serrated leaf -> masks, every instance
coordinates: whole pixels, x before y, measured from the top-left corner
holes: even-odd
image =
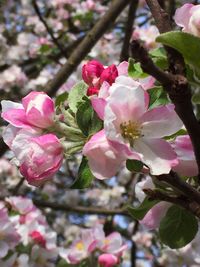
[[[141,171],[143,167],[143,163],[141,161],[137,160],[130,160],[129,158],[126,162],[126,167],[129,171],[134,172],[139,172]]]
[[[68,99],[68,92],[63,92],[63,93],[57,96],[55,102],[56,107],[61,105],[63,103]]]
[[[173,249],[177,249],[183,247],[193,240],[198,230],[198,222],[194,215],[182,208],[174,205],[174,206],[170,207],[166,214],[166,215],[161,221],[159,229],[159,234],[162,242],[166,245]]]
[[[85,136],[88,136],[93,134],[97,132],[102,129],[103,123],[98,117],[96,113],[92,107],[91,103],[89,99],[85,99],[85,101],[80,104],[79,103],[78,109],[76,115],[76,120],[79,127]]]
[[[79,103],[82,99],[85,94],[86,96],[86,93],[88,86],[82,81],[73,86],[71,90],[69,91],[68,100],[69,106],[71,110],[75,113],[77,112],[77,107],[78,101]]]
[[[91,184],[94,178],[94,177],[89,167],[87,158],[83,156],[82,161],[79,168],[78,172],[78,176],[77,178],[71,187],[73,189],[79,189],[88,188]]]
[[[149,210],[158,203],[160,202],[157,200],[150,200],[150,199],[146,197],[142,203],[141,202],[140,206],[136,207],[128,206],[127,209],[129,213],[133,218],[138,220],[142,220]]]
[[[172,31],[174,32],[169,32],[159,35],[156,39],[156,41],[173,48],[180,52],[183,56],[186,62],[194,66],[199,72],[200,70],[200,58],[199,54],[200,48],[200,38],[197,37],[188,33],[176,31]]]
[[[148,91],[150,98],[149,108],[153,108],[161,105],[165,105],[169,103],[170,102],[168,98],[166,93],[161,86],[157,86],[155,87],[148,90]]]
[[[140,63],[135,63],[135,61],[131,58],[129,58],[128,73],[128,75],[132,78],[144,78],[148,77],[148,74],[144,73],[140,65]]]

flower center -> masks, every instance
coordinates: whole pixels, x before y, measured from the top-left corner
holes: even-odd
[[[133,146],[135,140],[139,138],[141,135],[141,129],[140,125],[136,122],[131,121],[129,120],[128,122],[124,122],[120,124],[121,133],[124,139],[128,140],[131,146]]]
[[[84,246],[83,241],[82,243],[81,241],[76,244],[76,249],[81,250],[85,249],[84,248]]]

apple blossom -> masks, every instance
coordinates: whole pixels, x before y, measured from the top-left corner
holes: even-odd
[[[174,18],[177,25],[183,28],[183,31],[193,34],[197,36],[200,36],[200,5],[195,5],[188,3],[186,3],[181,7],[176,10],[175,16]]]
[[[173,166],[177,165],[178,162],[175,154],[169,144],[161,138],[165,136],[170,135],[178,131],[182,126],[182,122],[178,117],[174,110],[174,106],[171,104],[164,106],[159,106],[148,111],[149,96],[148,95],[138,82],[133,81],[132,79],[124,76],[119,76],[114,84],[110,87],[110,94],[105,108],[104,123],[105,134],[110,141],[114,141],[129,149],[134,155],[137,160],[139,159],[149,167],[151,174],[157,175],[169,172]]]
[[[179,162],[179,164],[173,167],[173,170],[180,174],[180,175],[187,176],[196,176],[198,173],[198,168],[195,157],[191,141],[189,135],[182,135],[184,136],[179,136],[171,143],[173,148],[177,155]]]
[[[20,104],[10,101],[3,100],[1,103],[2,105],[2,115],[1,113],[2,118],[8,122],[12,125],[16,127],[23,128],[37,127],[42,128],[47,128],[53,125],[54,121],[53,122],[54,112],[54,103],[52,99],[46,94],[42,92],[35,92],[33,91],[26,96],[22,100],[22,104]]]
[[[17,128],[10,126],[8,126],[4,132],[3,135],[4,140],[9,146],[14,153],[20,164],[20,171],[22,175],[24,175],[30,185],[31,184],[37,186],[41,184],[45,181],[49,179],[57,172],[61,165],[63,160],[63,148],[58,138],[54,134],[50,134],[38,135],[38,132],[33,129],[20,129],[16,131]]]

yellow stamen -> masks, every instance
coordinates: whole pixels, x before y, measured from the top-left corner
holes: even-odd
[[[76,248],[79,250],[83,250],[84,249],[84,245],[83,242],[79,241],[81,242],[79,242],[76,244]]]
[[[141,129],[140,125],[136,122],[131,121],[129,120],[128,122],[124,122],[120,124],[121,133],[124,139],[128,140],[131,146],[133,146],[135,140],[139,138],[141,135]]]

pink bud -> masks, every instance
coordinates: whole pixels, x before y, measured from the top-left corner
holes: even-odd
[[[89,85],[91,86],[95,86],[98,82],[98,78],[102,75],[101,74],[104,70],[104,69],[103,65],[99,62],[95,60],[91,60],[93,61],[90,61],[86,64],[83,66],[82,71],[82,77],[85,82]]]
[[[100,81],[101,85],[104,81],[106,81],[111,85],[115,80],[118,75],[118,71],[116,66],[114,64],[110,66],[103,71],[100,77]]]
[[[42,235],[41,234],[41,233],[35,230],[36,231],[32,231],[29,235],[33,240],[34,242],[42,246],[43,247],[47,246],[46,245],[46,241]]]
[[[98,259],[98,263],[99,263],[101,267],[111,267],[115,266],[118,262],[118,258],[115,255],[111,254],[104,254],[100,255]]]
[[[98,95],[99,89],[95,87],[89,87],[87,91],[87,95],[89,96],[94,95]]]

